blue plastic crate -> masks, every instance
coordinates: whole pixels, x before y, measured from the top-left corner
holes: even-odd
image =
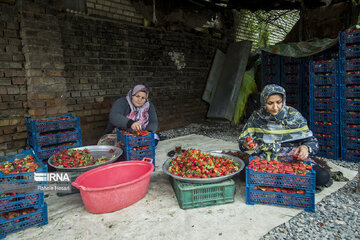
[[[360,112],[360,97],[359,95],[359,100],[355,101],[350,101],[348,100],[352,98],[345,99],[343,98],[341,99],[341,103],[340,105],[343,111],[351,111]]]
[[[341,159],[342,161],[353,162],[360,162],[360,153],[353,152],[349,152],[347,149],[343,149],[341,152]]]
[[[340,115],[339,112],[325,113],[317,113],[312,112],[311,117],[311,121],[315,123],[316,121],[329,122],[336,124],[340,124],[339,119],[340,119]]]
[[[326,146],[331,148],[329,149],[325,149],[320,147],[320,144],[319,146],[319,150],[317,155],[321,157],[327,158],[330,159],[338,160],[339,159],[340,151],[340,147],[338,146]]]
[[[314,98],[311,97],[310,100],[310,108],[313,110],[318,110],[323,109],[325,110],[330,109],[334,112],[339,110],[339,99],[335,98],[326,98],[332,100],[318,100]],[[323,99],[325,98],[321,98],[319,99]]]
[[[81,130],[79,129],[72,129],[72,132],[61,133],[55,134],[46,135],[40,136],[42,135],[36,136],[39,134],[33,134],[30,132],[28,132],[28,140],[29,146],[35,150],[36,151],[41,151],[43,146],[58,144],[64,143],[67,142],[77,141],[81,143],[82,145]]]
[[[348,124],[344,125],[346,126],[342,125],[340,134],[342,135],[340,136],[355,137],[359,137],[360,135],[360,127],[351,127],[346,125]]]
[[[276,65],[266,65],[262,67],[263,73],[265,75],[270,75],[278,73],[280,70],[280,66]]]
[[[360,86],[350,85],[342,85],[341,88],[341,97],[346,98],[360,98]]]
[[[282,64],[302,64],[303,62],[303,58],[299,58],[291,57],[281,56],[282,62]]]
[[[10,190],[22,189],[25,188],[34,187],[46,184],[46,182],[35,181],[35,176],[34,178],[35,173],[45,173],[48,171],[47,166],[42,163],[36,155],[34,151],[31,149],[29,150],[25,150],[18,154],[11,155],[0,157],[0,163],[5,162],[9,162],[13,163],[16,159],[20,159],[29,155],[34,156],[34,161],[39,167],[33,172],[20,172],[20,168],[16,168],[20,173],[14,173],[6,174],[0,171],[0,192],[6,192]]]
[[[344,140],[343,138],[341,145],[342,149],[351,149],[360,150],[360,137],[359,135],[358,138],[359,140],[350,140],[345,138]]]
[[[49,118],[45,118],[37,120],[33,120],[30,118],[25,118],[26,123],[27,131],[34,133],[36,132],[39,133],[58,130],[80,128],[80,118],[78,117],[73,117],[71,113],[69,113],[62,116],[53,117]],[[66,118],[68,119],[60,120],[55,120],[60,118]],[[45,120],[45,122],[40,122],[40,120]]]
[[[19,193],[19,194],[1,197],[0,198],[0,213],[18,210],[19,209],[28,208],[32,207],[37,208],[44,204],[44,193],[42,192],[37,191],[35,192],[23,193]],[[0,197],[3,194],[4,193],[0,193]]]
[[[123,154],[126,161],[136,160],[140,160],[144,158],[145,157],[154,159],[153,163],[155,164],[155,150],[153,146],[152,148],[144,150],[134,151],[130,150],[130,151],[125,149]]]
[[[274,173],[256,172],[252,169],[246,167],[246,184],[249,185],[270,186],[275,187],[292,188],[303,189],[313,191],[315,190],[315,172],[312,168],[306,175],[296,175],[288,174]]]
[[[339,90],[338,86],[334,85],[336,86],[330,86],[329,88],[325,88],[317,86],[313,87],[310,87],[310,97],[327,97],[338,98],[339,96]]]
[[[35,226],[42,225],[46,225],[48,222],[48,215],[46,202],[42,207],[37,208],[35,212],[30,213],[9,219],[6,219],[2,217],[0,219],[0,238],[4,238],[9,234],[16,232]]]
[[[334,137],[322,137],[316,136],[317,141],[318,139],[318,144],[321,145],[331,146],[335,146],[335,147],[339,145],[339,139],[338,134],[336,137],[334,134]]]
[[[340,44],[345,44],[360,43],[360,31],[356,30],[350,30],[350,32],[339,32],[339,40]]]
[[[347,124],[359,124],[360,122],[360,112],[357,114],[352,114],[348,112],[342,112],[340,113],[341,123],[346,125]]]
[[[313,73],[329,73],[333,72],[334,73],[338,72],[338,60],[332,60],[331,62],[321,61],[313,61],[309,63],[310,70],[310,74]]]
[[[132,147],[141,146],[145,146],[149,145],[151,146],[155,146],[155,144],[154,133],[150,132],[149,135],[145,136],[136,137],[122,133],[121,130],[117,129],[117,141],[122,143],[125,149],[129,149]]]
[[[282,193],[283,192],[267,191],[255,190],[254,187],[256,185],[251,185],[246,187],[246,204],[252,205],[255,204],[262,204],[287,207],[301,208],[309,212],[315,212],[315,191],[307,191],[306,194]]]
[[[300,74],[302,69],[302,65],[300,64],[284,64],[282,70],[284,74],[292,73],[299,74]]]
[[[46,160],[52,156],[52,155],[61,151],[64,149],[72,148],[81,147],[82,145],[81,141],[74,141],[72,145],[62,146],[57,147],[55,146],[51,148],[43,150],[37,151],[35,151],[36,156],[40,159],[42,160]]]
[[[340,71],[347,72],[349,72],[360,71],[360,60],[342,60],[344,61],[340,61]]]
[[[301,74],[298,74],[294,75],[284,75],[282,79],[282,82],[286,84],[296,83],[300,83],[302,78],[301,79]]]
[[[310,77],[313,85],[337,85],[338,83],[338,79],[337,74],[325,73],[328,75],[317,75],[313,73],[311,73]]]
[[[341,58],[359,58],[360,56],[360,45],[358,46],[345,46],[343,45],[340,49],[340,54]]]
[[[275,84],[280,85],[281,77],[280,78],[280,73],[276,73],[278,74],[270,75],[266,75],[266,77],[263,73],[262,75],[262,79],[261,86],[263,89],[266,85],[271,84]]]
[[[328,134],[335,135],[339,135],[339,133],[340,129],[338,124],[334,124],[330,126],[329,125],[325,125],[315,124],[315,122],[310,122],[310,128],[314,134],[315,136],[315,133]]]
[[[345,84],[349,84],[360,85],[360,74],[347,74],[341,73],[340,77],[339,81],[340,79],[340,84],[347,85]]]
[[[274,54],[263,51],[261,51],[261,61],[263,65],[280,65],[281,61],[281,56],[279,55]]]

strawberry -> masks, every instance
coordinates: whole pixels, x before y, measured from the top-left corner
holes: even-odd
[[[253,138],[249,136],[247,137],[246,138],[246,142],[250,142],[254,139]]]

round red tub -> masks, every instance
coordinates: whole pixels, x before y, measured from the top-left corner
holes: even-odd
[[[88,171],[80,175],[72,184],[72,185],[80,190],[81,197],[87,210],[92,213],[107,213],[122,209],[142,199],[147,193],[151,175],[154,169],[154,166],[151,159],[146,158],[141,161],[133,161],[119,162],[96,168]]]

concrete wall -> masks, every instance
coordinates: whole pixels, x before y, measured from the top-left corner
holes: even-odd
[[[151,89],[150,99],[155,104],[160,122],[160,131],[194,122],[199,122],[205,118],[208,106],[201,98],[216,48],[226,51],[226,42],[204,36],[177,32],[166,32],[153,28],[142,27],[142,18],[135,13],[129,1],[120,0],[116,1],[87,1],[88,7],[87,13],[60,12],[58,7],[54,6],[53,1],[35,0],[22,0],[11,6],[0,2],[0,156],[16,153],[27,147],[26,138],[25,116],[34,119],[61,115],[69,112],[76,116],[80,116],[83,141],[84,145],[95,144],[105,128],[108,118],[108,113],[112,103],[119,97],[125,95],[134,84],[143,83]],[[100,11],[95,11],[99,3],[103,5]],[[114,7],[127,9],[114,12]],[[110,2],[113,7],[105,7]]]

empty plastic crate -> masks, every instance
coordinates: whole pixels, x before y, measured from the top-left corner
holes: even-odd
[[[25,150],[18,154],[0,157],[0,162],[2,163],[8,161],[12,163],[17,159],[20,159],[27,156],[33,156],[34,160],[34,163],[38,165],[38,168],[33,172],[21,172],[21,167],[14,167],[19,173],[12,173],[6,174],[2,171],[0,171],[0,186],[1,192],[6,192],[10,190],[13,190],[34,187],[41,185],[46,184],[46,182],[40,181],[36,181],[35,177],[35,173],[38,174],[47,172],[47,165],[45,165],[41,162],[32,149],[28,150]]]
[[[4,217],[0,217],[0,238],[4,238],[9,234],[35,226],[40,225],[46,225],[48,222],[47,206],[45,202],[42,207],[37,208],[35,212],[30,213],[9,219],[5,219]]]
[[[254,187],[256,185],[251,185],[246,187],[246,203],[251,205],[256,204],[262,204],[279,206],[286,207],[302,208],[306,211],[311,212],[315,212],[315,191],[308,191],[304,194],[285,193],[279,192],[255,190]]]
[[[45,193],[36,191],[36,192],[23,193],[19,193],[15,195],[7,195],[3,193],[0,193],[0,195],[4,194],[6,196],[0,197],[0,213],[18,210],[21,209],[33,207],[33,208],[37,208],[41,206],[43,204],[44,200],[44,194]]]
[[[235,188],[235,182],[231,179],[226,180],[221,182],[213,183],[201,184],[197,184],[182,182],[172,178],[170,180],[178,201],[180,208],[185,209],[195,208],[228,203],[234,202]]]

